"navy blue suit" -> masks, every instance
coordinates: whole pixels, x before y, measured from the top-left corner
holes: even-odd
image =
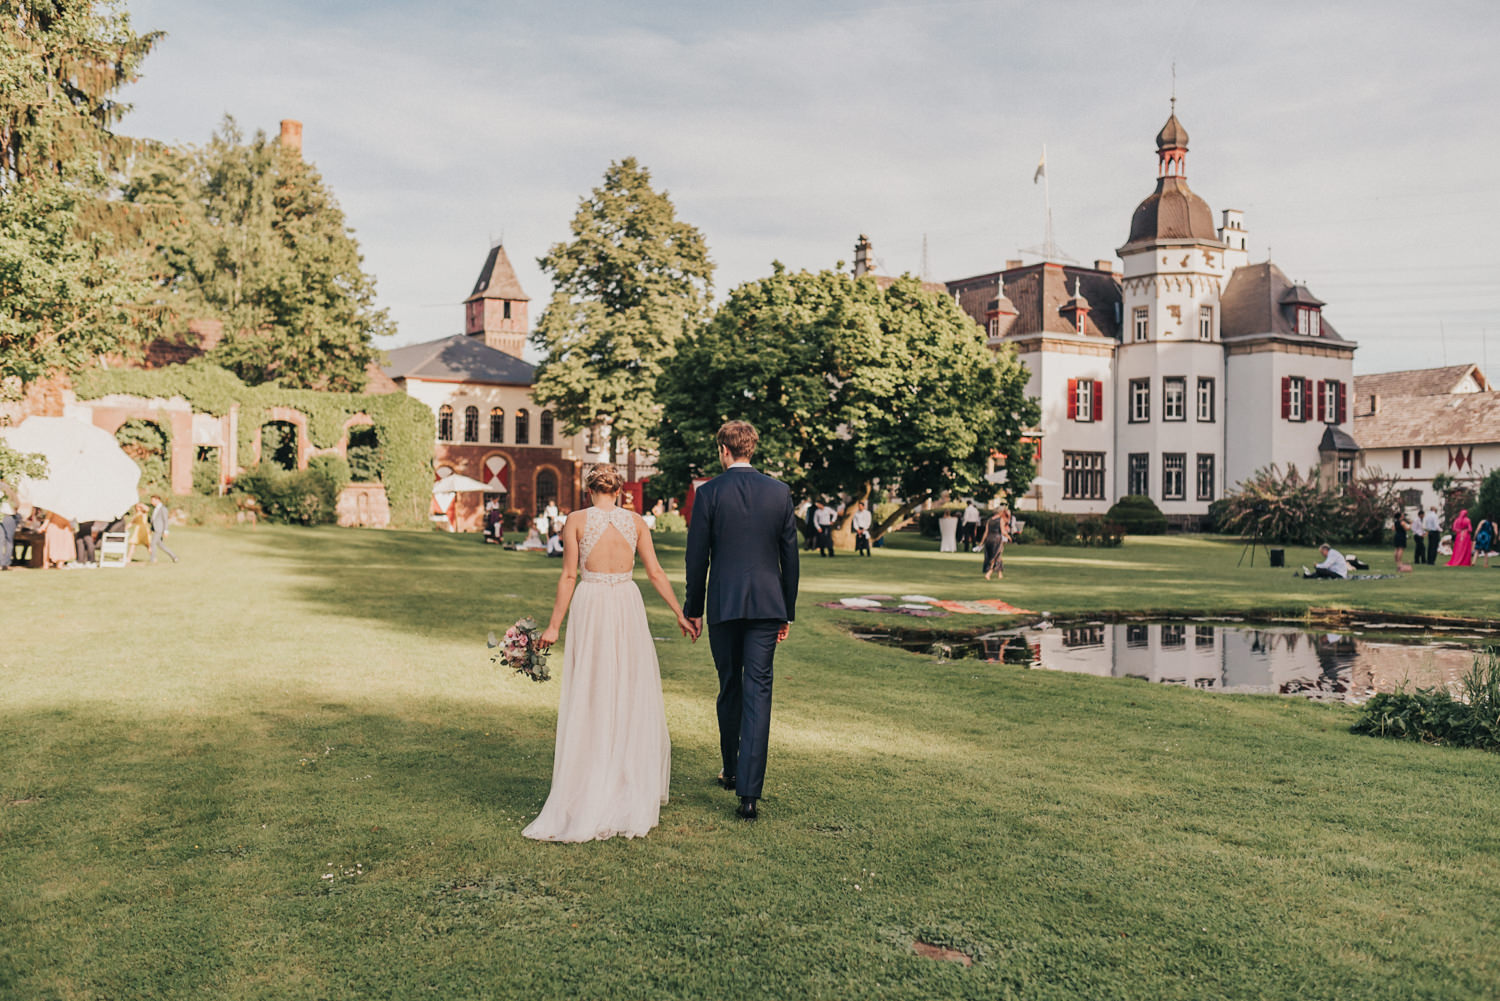
[[[705,617],[720,684],[717,706],[724,774],[736,777],[738,795],[760,799],[766,767],[776,635],[783,624],[794,620],[798,580],[798,533],[789,489],[782,482],[745,466],[727,470],[696,490],[687,542],[684,614],[690,618]]]

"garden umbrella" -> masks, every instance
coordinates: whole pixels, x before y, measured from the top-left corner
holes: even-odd
[[[438,494],[449,494],[463,492],[483,491],[488,492],[505,492],[505,488],[499,484],[487,485],[469,477],[458,474],[451,474],[434,482],[431,493]]]
[[[0,430],[8,445],[19,452],[43,454],[47,462],[47,474],[41,478],[21,477],[15,485],[20,503],[38,507],[75,521],[114,520],[138,502],[139,467],[119,446],[112,434],[94,425],[70,418],[32,417],[15,427]]]

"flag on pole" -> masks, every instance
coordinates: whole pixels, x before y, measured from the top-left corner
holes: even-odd
[[[1034,173],[1033,181],[1034,185],[1040,179],[1046,176],[1046,156],[1044,147],[1039,163]]]

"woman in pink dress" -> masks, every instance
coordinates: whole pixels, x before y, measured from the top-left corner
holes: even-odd
[[[72,528],[68,520],[55,513],[49,512],[44,525],[44,566],[50,568],[61,567],[76,560],[76,544]]]
[[[1452,526],[1454,534],[1453,550],[1447,566],[1472,566],[1473,545],[1472,526],[1466,509],[1461,511]]]

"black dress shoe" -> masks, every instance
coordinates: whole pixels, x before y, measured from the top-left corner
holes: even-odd
[[[725,777],[722,773],[714,780],[723,788],[732,791],[736,789],[737,781],[734,776]]]
[[[740,804],[736,812],[741,819],[749,821],[754,821],[758,818],[757,802],[757,798],[741,796]]]

